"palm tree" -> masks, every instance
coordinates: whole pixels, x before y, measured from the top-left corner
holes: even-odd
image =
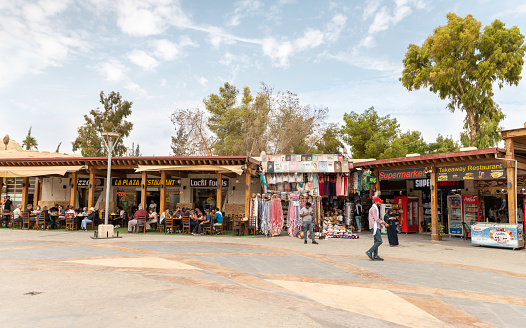
[[[22,143],[22,145],[26,147],[26,150],[38,149],[38,144],[35,138],[32,137],[31,134],[32,127],[29,128],[28,134],[26,138]]]

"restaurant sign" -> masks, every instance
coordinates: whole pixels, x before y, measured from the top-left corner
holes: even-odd
[[[421,179],[426,177],[426,167],[418,167],[416,168],[399,169],[391,170],[381,170],[379,174],[380,180],[385,180],[389,181],[396,180],[417,179]]]
[[[502,162],[501,163],[476,164],[459,166],[441,167],[437,167],[438,175],[437,177],[438,181],[451,181],[474,180],[489,180],[506,178],[506,169]]]
[[[142,184],[142,179],[140,178],[114,178],[112,181],[112,185],[115,186],[136,186],[140,187]],[[161,183],[161,179],[157,178],[158,179],[147,179],[147,187],[152,187],[159,186],[160,188]],[[180,186],[181,181],[179,180],[181,179],[166,179],[166,183],[164,184],[168,187],[175,186]]]
[[[77,178],[77,186],[82,187],[89,187],[89,178]],[[95,178],[94,182],[95,186],[102,186],[104,183],[104,178]]]
[[[217,179],[207,179],[203,178],[203,179],[196,178],[192,178],[191,180],[190,178],[190,187],[204,187],[217,188]],[[222,187],[228,187],[229,181],[228,179],[222,179]]]

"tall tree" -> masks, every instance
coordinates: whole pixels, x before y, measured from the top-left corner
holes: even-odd
[[[323,129],[321,137],[316,141],[314,153],[323,154],[338,154],[344,152],[344,146],[341,140],[341,128],[335,123],[330,123]]]
[[[464,130],[461,139],[463,144],[484,148],[495,145],[500,139],[498,133],[500,123],[504,118],[503,112],[494,101],[493,83],[497,83],[500,90],[505,84],[518,85],[524,61],[523,57],[525,52],[524,37],[516,26],[509,29],[505,28],[505,24],[496,20],[481,32],[481,23],[470,15],[462,18],[453,13],[447,14],[448,24],[435,29],[433,35],[429,36],[421,47],[410,43],[404,61],[404,70],[400,80],[409,91],[427,88],[449,102],[448,109],[453,112],[458,109],[466,112]]]
[[[212,155],[209,145],[213,144],[213,138],[209,136],[206,126],[207,121],[204,112],[197,108],[195,109],[179,109],[174,111],[171,115],[171,119],[176,131],[176,136],[172,138],[172,142],[171,146],[173,154],[177,156],[204,155]]]
[[[428,144],[428,149],[427,153],[431,154],[436,153],[443,153],[459,151],[459,144],[450,136],[443,136],[439,134],[436,139],[436,141]]]
[[[284,92],[280,91],[274,93],[273,89],[266,84],[262,84],[262,93],[266,98],[269,105],[268,150],[276,154],[295,153],[310,153],[315,149],[316,136],[320,134],[328,115],[328,108],[324,107],[318,107],[307,105],[301,105],[298,95],[289,91]]]
[[[59,142],[59,143],[55,151],[57,154],[59,151],[60,147],[62,143],[63,142]]]
[[[400,132],[399,125],[395,118],[391,119],[389,114],[381,118],[372,106],[361,115],[352,111],[344,114],[344,125],[342,129],[342,138],[350,147],[353,158],[374,158],[379,159],[393,156],[397,157],[398,153],[394,154],[389,149]],[[384,154],[387,150],[390,154]]]
[[[116,132],[122,136],[114,147],[114,156],[121,156],[125,155],[127,150],[123,143],[123,138],[128,136],[133,127],[132,123],[125,120],[132,113],[131,108],[133,103],[122,99],[121,95],[117,92],[112,91],[109,95],[105,96],[101,90],[100,97],[100,102],[103,106],[103,110],[96,109],[92,109],[89,115],[84,116],[85,121],[84,125],[78,128],[78,136],[73,143],[73,151],[81,149],[82,156],[91,157],[101,157],[106,155],[106,151],[101,136],[101,132]]]
[[[23,141],[22,144],[25,148],[26,146],[26,150],[38,149],[38,144],[35,138],[31,136],[32,127],[31,126],[26,137]]]

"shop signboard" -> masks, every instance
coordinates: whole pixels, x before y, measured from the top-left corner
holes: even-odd
[[[437,181],[437,187],[440,188],[458,189],[462,189],[464,188],[463,181]],[[418,179],[414,180],[414,189],[418,190],[423,189],[430,189],[431,182],[429,178],[425,179]]]
[[[77,186],[80,187],[89,187],[89,178],[77,178]],[[95,178],[94,182],[95,186],[103,186],[104,184],[104,178]]]
[[[474,164],[458,166],[441,167],[437,167],[437,177],[438,181],[452,181],[475,180],[487,180],[502,179],[506,178],[506,170],[505,165],[501,162],[494,162],[496,163]]]
[[[471,234],[472,244],[477,245],[493,246],[511,248],[520,248],[524,246],[524,235],[523,226],[520,224],[510,224],[488,223],[483,222],[474,224],[471,227]]]
[[[366,183],[370,185],[376,184],[377,182],[377,177],[375,176],[367,176],[366,179]]]
[[[139,188],[142,184],[142,179],[140,178],[114,178],[112,181],[112,185],[115,186],[139,186]],[[147,185],[148,187],[159,186],[161,185],[161,179],[157,178],[158,179],[147,179]],[[172,186],[179,186],[181,182],[180,183],[180,179],[166,179],[165,184],[167,187]]]
[[[202,187],[217,188],[217,179],[208,179],[202,178],[204,179],[195,178],[191,178],[190,181],[190,187]],[[229,179],[222,179],[222,187],[228,187],[229,183]]]
[[[389,181],[394,180],[419,179],[426,178],[426,167],[418,167],[416,168],[399,169],[391,170],[383,170],[379,171],[379,177],[380,181],[385,180]]]

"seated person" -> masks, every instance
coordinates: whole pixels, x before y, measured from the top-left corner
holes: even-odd
[[[134,215],[134,218],[128,222],[128,233],[132,233],[133,231],[133,227],[137,225],[137,217],[140,215],[144,215],[148,218],[149,214],[146,210],[143,209],[142,205],[139,205],[137,210]]]
[[[194,230],[199,223],[200,222],[196,219],[198,218],[194,210],[191,210],[190,213],[190,226],[192,231]]]
[[[166,218],[170,218],[170,213],[169,215],[170,210],[168,209],[166,209],[162,214],[161,212],[160,220],[160,224],[165,224],[165,220]]]
[[[223,219],[223,215],[222,214],[219,210],[219,208],[216,208],[214,211],[214,215],[216,223],[218,224],[222,224]]]
[[[150,218],[146,221],[146,231],[150,231],[151,229],[151,225],[152,223],[156,223],[158,222],[157,217],[157,213],[154,211],[156,210],[151,209],[148,217]]]
[[[64,220],[66,214],[74,218],[75,225],[77,228],[77,230],[79,226],[78,222],[81,220],[76,218],[76,214],[73,208],[73,206],[69,205],[67,205],[66,210],[64,216]],[[60,219],[60,216],[59,217]]]
[[[65,220],[65,212],[64,208],[60,205],[58,207],[58,219],[61,220]]]
[[[183,211],[182,212],[180,207],[177,207],[173,215],[174,220],[175,219],[179,219],[182,216],[184,212]],[[183,209],[184,211],[184,208]]]
[[[213,216],[207,208],[205,211],[205,220],[194,227],[192,234],[195,235],[201,235],[205,227],[210,227],[213,222]]]
[[[95,211],[94,207],[91,207],[87,213],[88,213],[87,217],[83,218],[81,224],[81,230],[87,230],[87,223],[91,223],[94,221],[95,217]]]
[[[48,212],[55,213],[53,212],[58,212],[59,205],[57,204],[56,204],[48,210],[50,211]]]
[[[120,219],[123,223],[125,218],[125,213],[124,209],[120,206],[118,206],[119,216],[112,219],[112,224],[113,224],[115,228],[120,228],[120,226],[118,223]]]
[[[17,222],[22,222],[22,215],[21,217],[22,209],[22,205],[20,204],[18,204],[16,209],[13,212],[14,221]]]
[[[24,210],[24,213],[28,213],[30,223],[31,222],[36,222],[36,217],[32,216],[32,212],[33,212],[32,208],[32,204],[27,204],[27,206]]]

